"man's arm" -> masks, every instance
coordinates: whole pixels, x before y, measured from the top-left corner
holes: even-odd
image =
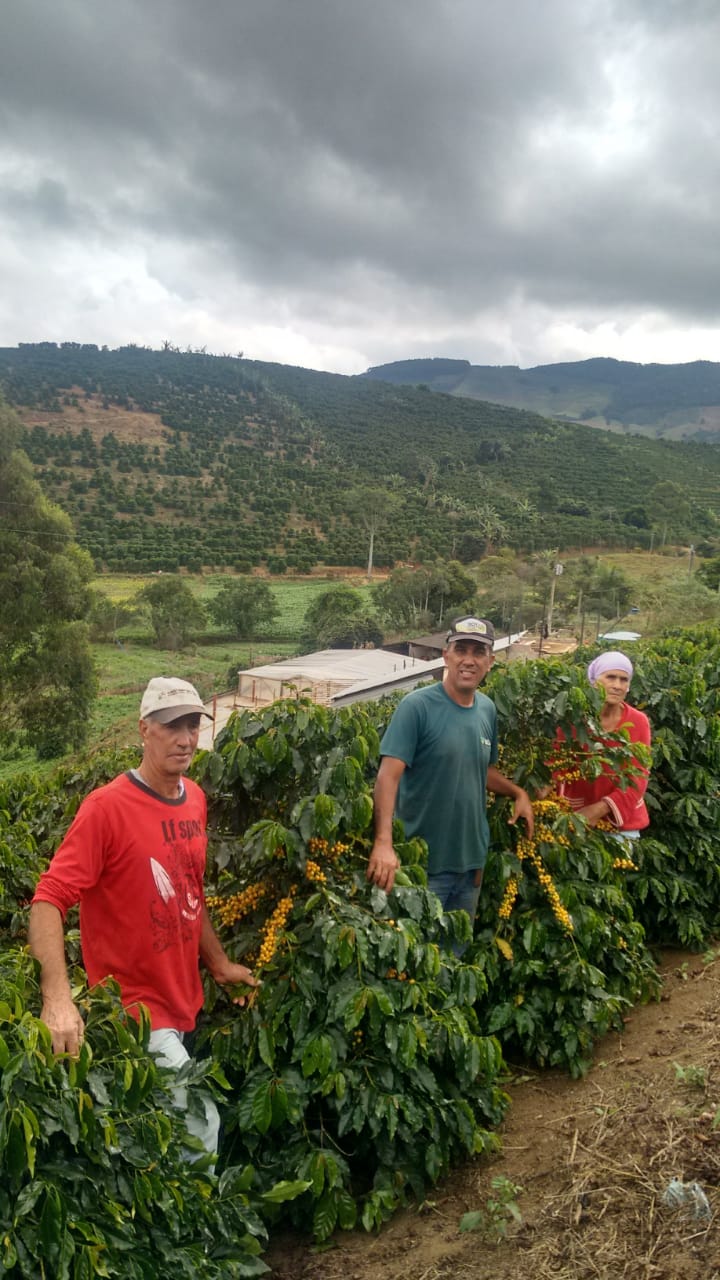
[[[49,902],[35,901],[30,908],[28,938],[30,950],[41,966],[41,980],[42,1005],[40,1017],[51,1033],[53,1050],[57,1055],[66,1052],[77,1057],[84,1033],[84,1024],[79,1011],[73,1002],[66,964],[62,915],[58,908]]]
[[[375,838],[367,869],[367,878],[389,893],[393,886],[396,872],[400,864],[392,844],[392,826],[396,800],[401,777],[406,767],[405,762],[397,757],[383,756],[377,776],[374,791],[374,810]]]
[[[216,982],[222,986],[238,984],[256,987],[261,984],[246,966],[231,961],[224,950],[214,929],[206,906],[203,904],[201,921],[200,958]],[[235,1003],[244,1004],[244,998],[239,997]]]
[[[531,802],[528,793],[499,771],[495,765],[489,765],[487,772],[487,789],[501,795],[510,797],[514,799],[514,806],[513,815],[509,820],[509,824],[514,824],[521,817],[526,823],[528,837],[532,838],[534,831],[534,816]]]

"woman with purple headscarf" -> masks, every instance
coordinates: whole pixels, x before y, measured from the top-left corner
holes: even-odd
[[[619,786],[617,777],[609,769],[595,779],[560,782],[557,790],[569,799],[573,810],[579,813],[591,827],[603,820],[608,821],[625,837],[634,838],[649,825],[649,817],[644,798],[649,772],[645,765],[635,760],[639,772],[625,788]],[[634,666],[629,658],[619,651],[606,651],[593,660],[587,668],[588,679],[593,686],[602,686],[606,694],[600,716],[601,728],[610,735],[625,730],[631,743],[641,743],[649,749],[651,738],[650,724],[646,715],[626,701]]]

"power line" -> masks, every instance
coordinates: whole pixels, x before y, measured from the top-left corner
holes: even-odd
[[[20,534],[26,536],[54,538],[58,540],[76,540],[77,536],[73,531],[69,533],[64,531],[54,530],[23,529],[10,526],[0,526],[0,534],[7,533]]]

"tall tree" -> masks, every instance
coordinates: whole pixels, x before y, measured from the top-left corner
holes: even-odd
[[[450,612],[470,611],[475,605],[477,588],[475,580],[457,560],[439,561],[416,568],[402,567],[394,570],[386,580],[373,588],[373,598],[378,608],[391,625],[398,630],[411,627],[441,625]]]
[[[277,599],[268,583],[258,578],[247,577],[226,581],[220,588],[217,594],[208,604],[208,612],[218,626],[225,628],[237,638],[244,640],[253,639],[272,624],[279,612]]]
[[[661,481],[654,485],[645,496],[645,506],[652,519],[654,528],[660,532],[660,545],[664,546],[668,535],[678,536],[686,531],[691,514],[690,496],[686,487],[673,481]]]
[[[117,631],[131,621],[135,615],[134,611],[131,607],[111,599],[97,590],[92,593],[90,610],[88,618],[91,640],[98,642],[104,642],[117,641]]]
[[[507,539],[507,528],[494,506],[487,502],[480,505],[476,510],[476,523],[485,541],[486,547],[486,554],[493,555],[496,545],[500,545]]]
[[[351,648],[364,643],[381,644],[383,637],[377,619],[372,615],[359,592],[345,585],[338,584],[317,596],[308,607],[304,619],[304,644],[306,648]]]
[[[187,582],[172,575],[163,575],[140,591],[135,599],[140,608],[144,605],[147,609],[158,647],[174,650],[183,649],[194,634],[205,622],[205,610],[196,598]]]
[[[19,730],[41,757],[53,757],[69,747],[79,747],[87,736],[90,711],[96,692],[96,681],[85,620],[90,606],[89,583],[93,573],[92,559],[74,541],[71,520],[60,508],[48,502],[33,475],[30,461],[19,447],[22,427],[10,409],[0,400],[0,591],[3,604],[0,613],[0,739]]]
[[[349,514],[360,520],[369,536],[367,571],[368,582],[372,580],[375,540],[378,530],[398,511],[399,501],[396,496],[381,488],[363,487],[350,491],[347,504]]]

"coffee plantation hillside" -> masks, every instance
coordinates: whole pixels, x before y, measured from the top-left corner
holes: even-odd
[[[199,1032],[197,1069],[218,1094],[225,1124],[218,1175],[182,1162],[182,1119],[167,1109],[166,1082],[146,1055],[143,1029],[124,1022],[112,993],[77,991],[88,1020],[87,1051],[77,1064],[53,1061],[38,1021],[37,979],[22,947],[25,903],[35,878],[86,791],[134,760],[108,755],[59,771],[51,781],[15,780],[0,791],[0,856],[3,863],[0,1138],[4,1192],[0,1198],[7,1276],[90,1275],[99,1258],[109,1275],[183,1276],[207,1256],[207,1275],[260,1274],[263,1237],[285,1221],[322,1240],[339,1227],[376,1226],[458,1163],[493,1150],[504,1109],[503,1062],[559,1066],[578,1076],[588,1068],[598,1039],[659,988],[651,947],[661,943],[703,945],[716,933],[720,908],[720,862],[708,834],[718,825],[718,734],[712,656],[719,634],[699,629],[638,650],[633,694],[654,723],[654,758],[648,794],[654,825],[629,855],[606,831],[587,832],[553,795],[536,803],[536,840],[509,826],[506,801],[491,804],[493,844],[474,940],[464,914],[445,916],[425,885],[425,848],[397,834],[403,869],[390,896],[368,885],[364,872],[372,836],[372,790],[380,739],[394,702],[331,711],[300,699],[237,715],[193,770],[208,796],[211,819],[207,895],[218,929],[230,953],[252,963],[263,983],[242,1011],[210,983]],[[500,715],[504,767],[532,790],[548,783],[556,724],[576,728],[577,751],[562,767],[599,768],[605,759],[630,778],[633,757],[624,739],[597,752],[599,696],[587,687],[583,663],[552,660],[495,668],[488,686]],[[456,939],[469,943],[461,961],[449,949]]]
[[[315,565],[364,566],[372,533],[376,565],[458,558],[466,563],[503,544],[522,549],[608,544],[635,547],[666,540],[698,543],[715,538],[720,507],[720,452],[712,445],[670,443],[617,435],[492,404],[390,384],[241,359],[130,347],[112,351],[75,343],[40,343],[0,349],[0,387],[25,424],[24,444],[46,493],[71,515],[77,538],[101,569],[136,572],[232,566],[244,572],[261,565],[272,573],[311,570]]]

